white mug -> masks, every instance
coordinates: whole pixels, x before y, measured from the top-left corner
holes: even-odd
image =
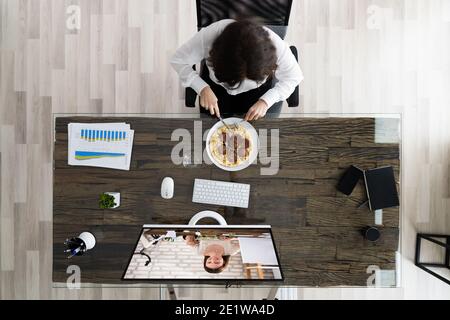
[[[90,250],[91,249],[95,246],[96,242],[95,236],[91,233],[89,232],[83,232],[77,237],[80,239],[84,242],[86,246],[86,250]]]

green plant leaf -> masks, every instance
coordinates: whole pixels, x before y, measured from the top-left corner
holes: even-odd
[[[99,199],[99,207],[103,209],[106,209],[114,207],[117,204],[113,201],[115,200],[114,196],[105,193],[101,193]]]

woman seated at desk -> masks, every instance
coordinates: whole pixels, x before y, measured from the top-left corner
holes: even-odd
[[[218,116],[222,113],[233,114],[245,114],[245,120],[256,120],[265,116],[267,112],[279,113],[281,105],[278,103],[289,97],[303,78],[302,72],[287,43],[271,30],[251,20],[242,20],[224,19],[201,29],[196,35],[184,44],[176,51],[171,60],[171,64],[179,75],[183,86],[193,88],[200,97],[201,112]],[[198,72],[192,69],[192,65],[199,63],[205,58],[207,71],[201,78]],[[276,84],[272,87],[272,79],[276,79]]]

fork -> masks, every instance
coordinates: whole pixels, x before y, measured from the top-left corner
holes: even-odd
[[[233,125],[235,129],[237,129],[239,124],[245,121],[243,120],[245,119],[240,119],[239,121],[234,123]]]

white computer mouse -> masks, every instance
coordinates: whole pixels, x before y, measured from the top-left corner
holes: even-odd
[[[173,197],[174,193],[174,182],[173,178],[169,177],[165,177],[162,182],[161,185],[161,197],[165,199],[170,199]]]

